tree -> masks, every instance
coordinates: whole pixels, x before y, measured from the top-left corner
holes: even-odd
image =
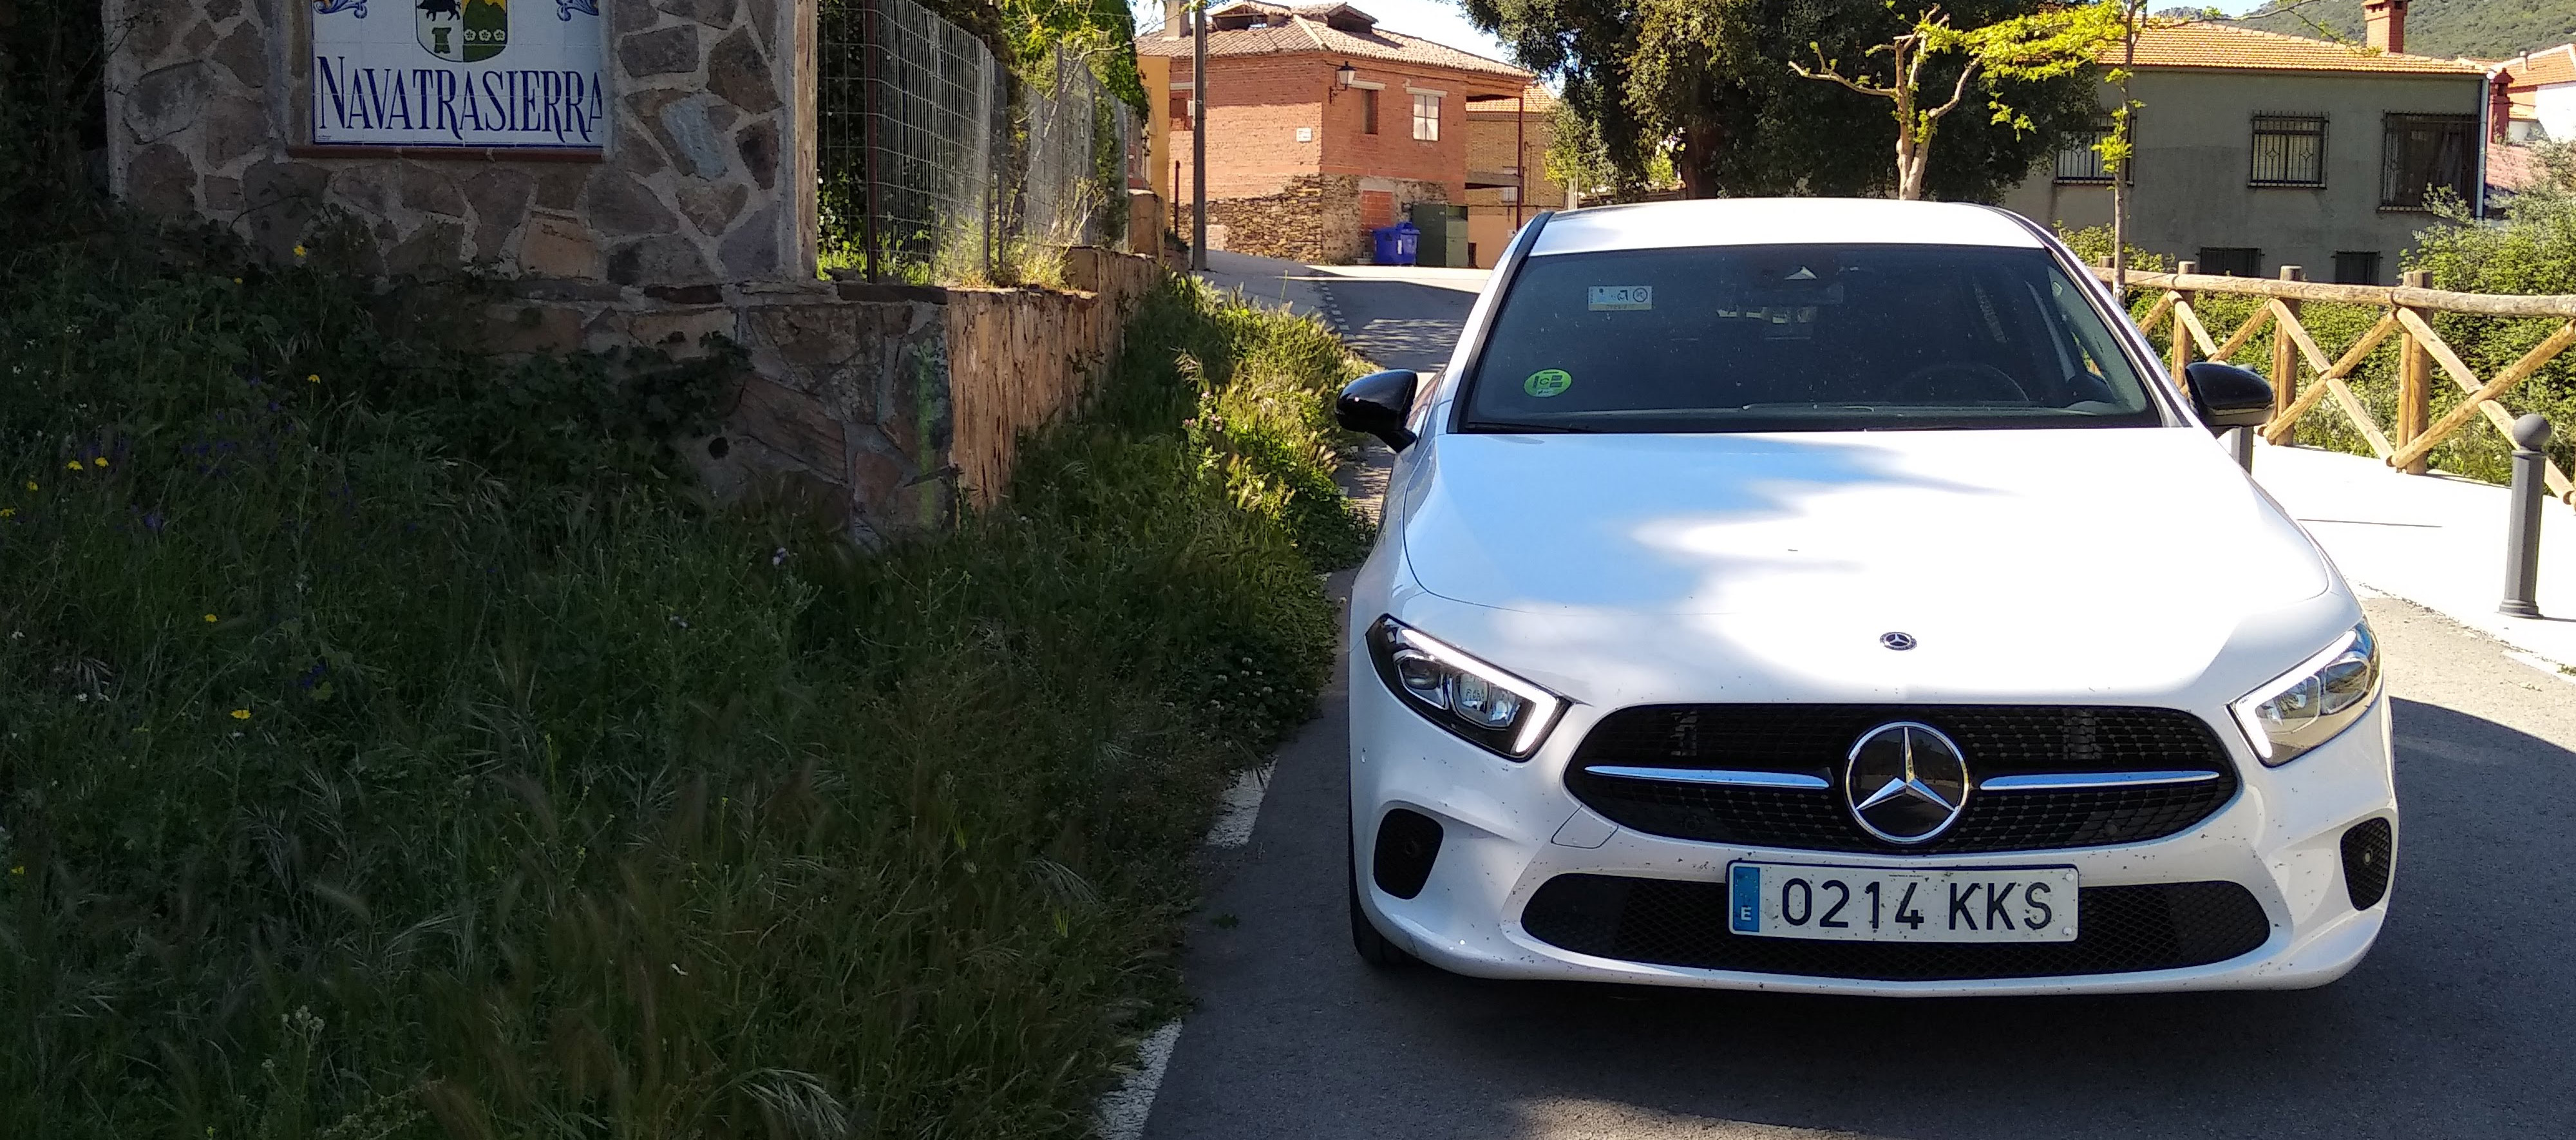
[[[1897,134],[1892,117],[1842,91],[1798,77],[1783,66],[1820,48],[1829,58],[1856,58],[1911,26],[1881,0],[1462,0],[1470,18],[1502,39],[1520,64],[1563,80],[1563,99],[1594,126],[1603,150],[1631,183],[1657,155],[1668,157],[1685,192],[1693,196],[1777,194],[1883,194],[1897,187],[1889,162]],[[2052,153],[2063,129],[2089,123],[2095,114],[2090,77],[2072,73],[2041,81],[2001,80],[1991,93],[2021,112],[2022,124],[1993,122],[1986,116],[1955,116],[1924,171],[1922,190],[1928,197],[1990,201]],[[2039,11],[2041,0],[1956,0],[1946,8],[1960,25],[1975,27]],[[1925,64],[1921,81],[1947,91],[1965,57],[1947,52]]]
[[[1894,125],[1896,196],[1904,201],[1922,199],[1932,142],[1941,121],[1964,103],[1972,80],[1984,81],[1992,123],[2009,126],[2018,134],[2036,128],[2027,114],[2003,100],[2004,83],[2040,83],[2088,70],[2103,47],[2120,40],[2124,27],[2116,0],[2080,7],[2047,9],[1967,30],[1956,29],[1937,4],[1923,11],[1908,30],[1887,42],[1870,46],[1865,57],[1888,56],[1888,78],[1884,83],[1866,73],[1846,76],[1839,61],[1827,58],[1821,45],[1810,43],[1819,65],[1814,70],[1793,60],[1789,70],[1802,77],[1832,82],[1862,94],[1891,100]],[[1920,83],[1926,64],[1945,52],[1963,56],[1946,102],[1926,106]]]

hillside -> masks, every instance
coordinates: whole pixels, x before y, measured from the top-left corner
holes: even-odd
[[[2419,55],[2496,59],[2576,40],[2576,0],[2413,0],[2407,24],[2407,51]],[[2315,38],[2341,38],[2358,43],[2362,37],[2361,0],[2312,0],[2306,3],[2273,1],[2237,23],[2248,27]]]

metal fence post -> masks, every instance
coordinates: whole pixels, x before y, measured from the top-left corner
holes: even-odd
[[[858,17],[862,71],[860,90],[860,112],[862,128],[861,166],[862,178],[862,234],[865,275],[869,282],[881,281],[880,248],[877,220],[881,205],[878,177],[878,135],[880,68],[878,56],[881,34],[878,28],[877,0],[855,0],[859,8]]]
[[[2498,611],[2509,616],[2536,618],[2542,616],[2536,604],[2542,500],[2545,496],[2544,475],[2546,460],[2543,449],[2552,431],[2544,416],[2534,413],[2517,418],[2511,432],[2516,448],[2511,460],[2512,476],[2504,596]]]

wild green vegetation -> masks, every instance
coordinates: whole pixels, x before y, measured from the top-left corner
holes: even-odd
[[[792,511],[715,511],[661,441],[702,421],[724,365],[589,357],[501,366],[454,349],[437,313],[474,311],[455,297],[381,294],[316,269],[246,267],[217,246],[106,237],[16,255],[0,279],[0,1030],[0,1114],[11,1134],[54,1138],[1075,1136],[1134,1039],[1172,1011],[1177,921],[1192,899],[1186,860],[1220,787],[1311,711],[1334,636],[1317,571],[1356,555],[1366,534],[1333,491],[1325,396],[1356,364],[1320,326],[1234,309],[1187,283],[1153,295],[1090,412],[1032,441],[1008,498],[951,532],[862,557]]]
[[[2409,53],[2444,58],[2460,56],[2495,60],[2576,40],[2576,3],[2569,0],[2413,0],[2407,19],[2406,48]],[[2361,0],[2273,0],[2237,23],[2263,30],[2361,44],[2364,38]]]

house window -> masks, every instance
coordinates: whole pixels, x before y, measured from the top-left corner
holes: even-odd
[[[1519,188],[1514,186],[1499,187],[1500,201],[1504,204],[1516,204],[1519,200]]]
[[[1191,97],[1189,93],[1176,91],[1170,94],[1168,104],[1169,126],[1171,130],[1190,130],[1189,118]]]
[[[2259,186],[2324,186],[2323,152],[2327,119],[2321,115],[2257,115],[2253,116],[2250,183]]]
[[[2381,285],[2380,268],[2381,254],[2377,251],[2339,251],[2334,254],[2334,282],[2340,284]]]
[[[2244,277],[2258,277],[2262,275],[2260,249],[2247,247],[2200,247],[2199,252],[2199,272],[2205,274]]]
[[[1413,137],[1418,140],[1437,141],[1440,137],[1440,109],[1441,99],[1440,95],[1416,93],[1413,97]]]
[[[1365,89],[1361,90],[1361,108],[1364,134],[1374,135],[1379,133],[1379,93],[1376,89]]]
[[[2108,184],[2113,178],[2098,148],[2100,143],[2112,137],[2115,128],[2107,124],[2068,132],[2055,158],[2054,180],[2061,184]]]
[[[2466,201],[2471,195],[2474,124],[2472,116],[2391,114],[2384,117],[2381,208],[2423,210],[2434,192],[2447,191]]]

